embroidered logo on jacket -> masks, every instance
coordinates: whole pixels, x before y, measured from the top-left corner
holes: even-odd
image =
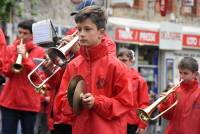
[[[105,88],[106,84],[106,80],[104,78],[100,77],[99,77],[96,82],[96,86],[98,90],[99,89]]]

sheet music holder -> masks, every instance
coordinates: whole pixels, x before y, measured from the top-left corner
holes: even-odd
[[[40,46],[45,47],[51,47],[55,46],[56,43],[58,39],[56,31],[51,20],[49,19],[45,20],[39,21],[35,23],[34,23],[32,27],[33,37],[33,42],[40,45]]]

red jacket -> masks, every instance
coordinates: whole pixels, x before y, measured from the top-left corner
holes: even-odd
[[[95,103],[92,110],[85,109],[81,112],[79,116],[75,116],[73,123],[73,134],[109,134],[126,134],[127,118],[127,114],[130,109],[133,105],[133,97],[131,93],[131,85],[127,70],[125,65],[124,65],[112,54],[110,54],[108,48],[106,44],[107,43],[105,39],[103,39],[101,44],[93,48],[88,49],[86,48],[81,48],[81,55],[77,57],[69,63],[65,72],[62,79],[60,89],[57,98],[60,98],[60,101],[55,104],[56,108],[54,114],[59,115],[63,114],[63,120],[68,122],[72,121],[72,110],[69,105],[66,98],[66,91],[69,80],[75,75],[79,75],[83,76],[86,82],[87,92],[92,93],[95,97]],[[62,116],[59,117],[62,118]]]
[[[0,29],[0,74],[2,71],[4,59],[4,56],[6,48],[7,43],[6,42],[4,34],[1,28]]]
[[[64,108],[61,107],[65,106],[66,100],[66,88],[65,90],[64,88],[62,92],[60,88],[58,92],[56,95],[53,106],[54,108],[53,107],[54,111],[53,109],[54,117],[53,115],[54,119],[54,123],[57,124],[71,124],[71,120],[69,120],[67,115],[65,115],[65,112],[61,112],[60,110]],[[103,39],[106,43],[105,45],[107,46],[108,52],[109,53],[115,55],[116,53],[116,46],[114,42],[112,41],[111,40],[107,34],[105,34]],[[71,34],[76,30],[72,29],[72,32],[71,32],[67,34]],[[80,50],[76,55],[77,57],[80,53]],[[49,80],[52,81],[54,79]],[[58,79],[55,81],[59,81]],[[52,123],[52,119],[50,122]],[[61,78],[60,76],[59,78]],[[49,82],[51,83],[53,82]]]
[[[159,110],[162,111],[163,111],[173,104],[177,98],[178,102],[178,104],[173,108],[165,114],[164,113],[163,117],[170,121],[168,123],[168,124],[165,130],[165,134],[200,134],[200,130],[199,126],[200,122],[200,115],[199,117],[200,111],[200,89],[198,81],[194,80],[196,81],[185,82],[181,83],[180,88],[179,86],[176,90],[176,94],[174,94],[170,95],[168,99],[166,101],[159,105]]]
[[[138,108],[142,108],[142,109],[147,107],[149,105],[149,101],[148,88],[147,84],[143,77],[133,68],[132,68],[130,72],[131,73],[133,89],[136,87],[136,93],[134,90],[134,93],[136,97],[136,107],[132,109],[128,115],[129,115],[128,118],[128,124],[137,125],[138,125],[139,128],[144,128],[148,125],[146,123],[142,122],[139,118],[136,113],[136,109]]]
[[[61,79],[64,72],[64,68],[60,69],[48,82],[49,87],[48,91],[50,96],[50,101],[47,108],[48,125],[48,126],[50,130],[53,130],[54,128],[54,124],[55,120],[54,122],[53,108],[56,94],[57,94],[60,84]]]
[[[38,112],[40,107],[40,95],[35,92],[34,88],[30,83],[27,76],[35,67],[36,66],[33,60],[33,58],[43,58],[44,56],[44,49],[35,45],[32,41],[28,41],[25,45],[27,52],[28,50],[29,56],[24,58],[23,57],[22,63],[24,66],[22,73],[16,74],[11,70],[12,66],[16,61],[17,55],[16,48],[20,41],[16,40],[12,46],[8,47],[6,54],[5,64],[3,68],[3,72],[8,78],[8,80],[5,85],[0,95],[0,105],[7,108],[18,110],[30,111],[34,112]]]

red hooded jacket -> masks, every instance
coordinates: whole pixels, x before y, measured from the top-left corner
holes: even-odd
[[[133,89],[136,87],[137,87],[136,93],[135,91],[134,91],[136,98],[136,107],[132,109],[128,115],[128,124],[137,125],[138,125],[139,128],[144,128],[148,125],[146,123],[142,122],[139,118],[136,113],[136,109],[138,108],[142,108],[142,109],[147,107],[149,105],[149,101],[148,88],[147,84],[143,77],[133,68],[132,68],[130,72],[131,73]]]
[[[66,113],[61,111],[61,109],[64,109],[61,107],[65,106],[66,100],[66,89],[62,89],[64,90],[62,92],[60,88],[59,90],[54,101],[54,106],[53,110],[54,116],[53,115],[54,119],[54,123],[57,124],[71,124],[71,120],[68,119],[68,115],[64,114]],[[103,39],[105,43],[106,41],[105,45],[107,46],[108,53],[111,54],[115,55],[116,53],[116,46],[114,42],[112,41],[111,40],[107,34],[106,33]],[[67,34],[71,34],[73,33],[69,33]],[[80,54],[80,50],[78,53]],[[77,53],[76,56],[78,56]],[[57,81],[59,81],[58,78]],[[73,30],[75,31],[74,28]],[[52,82],[52,79],[51,80]],[[52,120],[51,121],[52,123]]]
[[[38,112],[40,108],[40,95],[35,91],[33,86],[30,83],[27,76],[35,67],[36,66],[33,60],[33,58],[44,58],[44,52],[45,52],[43,48],[39,47],[31,41],[26,42],[25,45],[26,49],[29,54],[29,56],[23,58],[22,63],[24,66],[23,71],[19,73],[14,73],[12,69],[12,65],[16,62],[17,54],[18,56],[16,49],[17,45],[21,42],[18,40],[16,40],[13,45],[9,46],[7,49],[6,53],[5,64],[3,67],[3,73],[8,79],[0,95],[0,106],[8,108],[18,110],[30,111],[34,112]]]
[[[170,121],[168,123],[168,124],[165,130],[165,134],[200,134],[200,130],[199,126],[200,122],[200,115],[199,117],[200,111],[200,89],[199,84],[197,80],[193,80],[195,81],[183,82],[181,83],[180,87],[177,88],[175,93],[169,96],[169,97],[166,101],[159,105],[159,111],[163,111],[173,104],[176,100],[178,100],[178,104],[173,108],[163,115],[163,117]]]
[[[59,92],[57,99],[62,100],[55,103],[55,110],[54,114],[57,115],[57,120],[62,119],[67,122],[72,122],[73,134],[104,134],[126,134],[127,118],[127,114],[130,109],[134,104],[132,103],[134,102],[131,89],[131,82],[128,76],[128,71],[125,65],[118,60],[108,49],[106,39],[103,39],[101,44],[90,49],[82,47],[81,50],[81,54],[69,63],[65,72],[63,75]],[[87,92],[92,93],[95,97],[95,104],[91,110],[83,109],[79,115],[72,118],[73,116],[72,110],[67,101],[66,96],[66,92],[70,79],[76,75],[82,75],[86,82]]]

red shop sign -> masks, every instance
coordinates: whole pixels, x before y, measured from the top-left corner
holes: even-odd
[[[183,34],[183,46],[185,47],[200,48],[200,35],[185,34]]]
[[[142,44],[146,44],[157,45],[159,44],[159,32],[145,30],[141,30],[135,29],[126,30],[123,28],[117,28],[115,34],[115,40],[118,41],[123,42],[127,42],[131,43],[130,42]]]

